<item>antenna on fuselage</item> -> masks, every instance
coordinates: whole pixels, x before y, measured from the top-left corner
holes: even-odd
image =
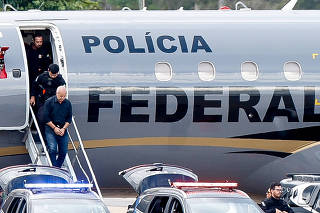
[[[143,10],[143,9],[145,6],[145,0],[139,0],[139,9],[142,10]]]
[[[296,4],[298,0],[291,0],[280,10],[285,11],[291,11],[294,7]]]
[[[251,10],[251,8],[248,8],[243,2],[239,1],[235,4],[235,9],[238,10]],[[242,8],[239,7],[242,6]]]
[[[40,9],[44,4],[46,2],[43,1],[38,8],[39,11]]]
[[[10,4],[5,4],[3,8],[4,11],[7,11],[7,8],[11,8],[12,10],[17,11],[17,9],[16,9]]]
[[[122,10],[124,11],[131,10],[129,7],[123,7]]]

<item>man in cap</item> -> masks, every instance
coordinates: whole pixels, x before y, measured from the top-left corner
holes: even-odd
[[[38,111],[37,115],[38,119],[39,126],[41,131],[41,134],[44,135],[44,126],[45,124],[43,120],[43,106],[46,100],[56,94],[56,91],[59,86],[63,86],[66,84],[61,74],[59,74],[59,66],[56,64],[50,64],[48,70],[48,72],[45,72],[39,75],[33,83],[32,85],[31,92],[31,96],[30,103],[32,106],[36,106],[36,108]]]

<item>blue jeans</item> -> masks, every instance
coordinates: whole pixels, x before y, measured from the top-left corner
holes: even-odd
[[[45,128],[45,132],[47,141],[49,156],[53,166],[59,167],[61,168],[68,150],[68,135],[66,131],[63,136],[59,136],[55,134],[51,127],[50,127],[46,125]],[[58,147],[58,158],[56,158],[57,150]]]

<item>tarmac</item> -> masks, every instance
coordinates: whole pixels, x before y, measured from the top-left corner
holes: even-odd
[[[120,188],[122,189],[101,189],[104,203],[106,204],[110,212],[111,213],[126,213],[127,211],[128,205],[129,205],[133,204],[136,199],[137,195],[138,194],[131,189]]]

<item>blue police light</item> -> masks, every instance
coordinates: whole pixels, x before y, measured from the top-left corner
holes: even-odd
[[[93,186],[93,184],[25,184],[25,188],[30,189],[53,189],[57,188],[62,189],[85,189],[92,188]]]

